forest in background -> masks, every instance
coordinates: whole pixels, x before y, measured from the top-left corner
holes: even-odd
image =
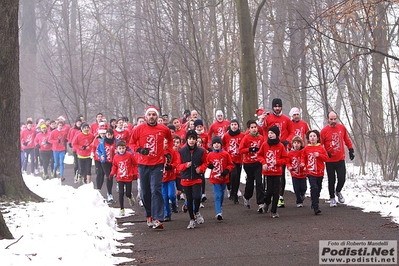
[[[365,167],[367,161],[378,163],[385,180],[397,180],[399,159],[398,144],[398,56],[398,1],[368,0],[239,0],[232,1],[210,0],[152,0],[148,1],[128,0],[20,0],[20,37],[21,122],[27,117],[39,118],[65,116],[72,123],[78,114],[93,122],[96,113],[103,112],[108,119],[125,115],[132,121],[141,114],[148,104],[159,106],[161,113],[168,113],[170,117],[180,117],[184,109],[196,109],[208,126],[214,119],[214,111],[221,108],[228,119],[235,117],[244,122],[252,117],[242,109],[248,105],[253,111],[260,106],[270,110],[272,98],[278,97],[283,99],[283,110],[286,115],[292,106],[301,107],[303,119],[315,130],[324,127],[327,111],[334,109],[350,132],[356,151],[355,161],[363,173],[369,170]],[[251,59],[242,48],[249,43],[254,49],[254,69],[241,64]],[[242,83],[247,76],[256,76],[256,83],[249,88]]]

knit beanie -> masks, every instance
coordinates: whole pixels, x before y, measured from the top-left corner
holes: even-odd
[[[272,107],[282,107],[282,100],[279,98],[274,98],[272,101]]]
[[[281,136],[280,135],[280,129],[275,125],[271,127],[267,130],[270,131],[271,131],[276,134],[277,137]]]
[[[200,119],[198,119],[194,121],[194,128],[199,125],[202,125],[203,127],[203,121]]]
[[[216,143],[218,143],[222,144],[222,139],[218,136],[214,136],[212,139],[212,145]]]

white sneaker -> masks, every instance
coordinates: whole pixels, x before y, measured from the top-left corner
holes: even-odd
[[[227,198],[230,198],[231,192],[231,190],[227,190]]]
[[[141,199],[139,201],[139,206],[142,207],[143,207],[143,203]]]
[[[243,196],[242,195],[241,191],[239,190],[238,189],[237,196],[239,197]]]
[[[345,202],[345,198],[343,196],[341,192],[336,192],[336,196],[338,197],[338,202],[342,204],[343,203]]]
[[[259,203],[257,212],[259,213],[263,213],[266,211],[264,210],[265,204],[260,204]]]
[[[195,220],[190,220],[189,225],[188,224],[187,229],[194,229],[195,227]]]
[[[112,194],[108,194],[107,200],[109,203],[113,201],[113,195]]]
[[[181,193],[180,196],[180,200],[185,200],[186,198],[184,193]]]
[[[333,207],[337,207],[337,203],[335,199],[336,198],[331,198],[330,201],[330,207],[332,208]]]
[[[200,208],[204,208],[204,206],[201,202],[200,204]]]
[[[299,208],[303,207],[303,205],[304,204],[300,203],[296,205],[298,209]]]
[[[204,223],[204,219],[200,213],[198,211],[196,214],[195,222],[198,224],[202,224]]]

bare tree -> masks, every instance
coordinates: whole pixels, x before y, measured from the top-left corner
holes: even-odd
[[[0,156],[0,195],[2,199],[15,200],[30,200],[41,201],[42,199],[30,191],[25,184],[22,177],[20,155],[19,128],[18,123],[14,122],[19,120],[20,114],[20,94],[19,71],[19,50],[18,27],[18,1],[10,0],[0,2],[0,40],[2,44],[2,48],[0,51],[0,86],[2,89],[2,96],[0,118],[0,132],[3,138],[0,144],[0,149],[7,152],[7,156]],[[5,223],[1,213],[0,214],[0,239],[6,238],[8,239],[13,238]]]

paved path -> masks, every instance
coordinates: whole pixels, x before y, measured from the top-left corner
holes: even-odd
[[[310,207],[310,199],[306,198],[303,208],[296,208],[294,196],[290,191],[285,193],[286,208],[278,210],[280,217],[273,219],[267,214],[257,214],[254,197],[251,201],[253,208],[249,210],[244,207],[240,198],[240,205],[234,205],[232,201],[226,199],[223,208],[224,221],[217,221],[215,217],[212,186],[208,182],[206,188],[208,199],[204,208],[200,210],[205,219],[205,223],[191,230],[185,229],[189,221],[188,213],[181,212],[172,215],[172,221],[164,224],[165,230],[150,230],[146,225],[143,208],[135,205],[136,215],[118,219],[119,227],[126,227],[125,231],[133,232],[133,237],[122,241],[128,243],[134,243],[134,247],[127,247],[127,253],[116,255],[131,258],[136,260],[122,265],[150,264],[155,265],[280,265],[318,265],[319,240],[397,240],[399,235],[398,225],[375,213],[364,213],[358,208],[342,205],[331,209],[328,204],[321,200],[321,215],[314,215]],[[68,179],[65,184],[76,186]],[[132,221],[135,225],[123,225]],[[136,193],[136,183],[134,182],[134,192]],[[184,203],[180,200],[179,207]],[[241,191],[245,188],[242,184]],[[105,197],[105,189],[102,192]],[[118,195],[114,192],[114,198]]]

